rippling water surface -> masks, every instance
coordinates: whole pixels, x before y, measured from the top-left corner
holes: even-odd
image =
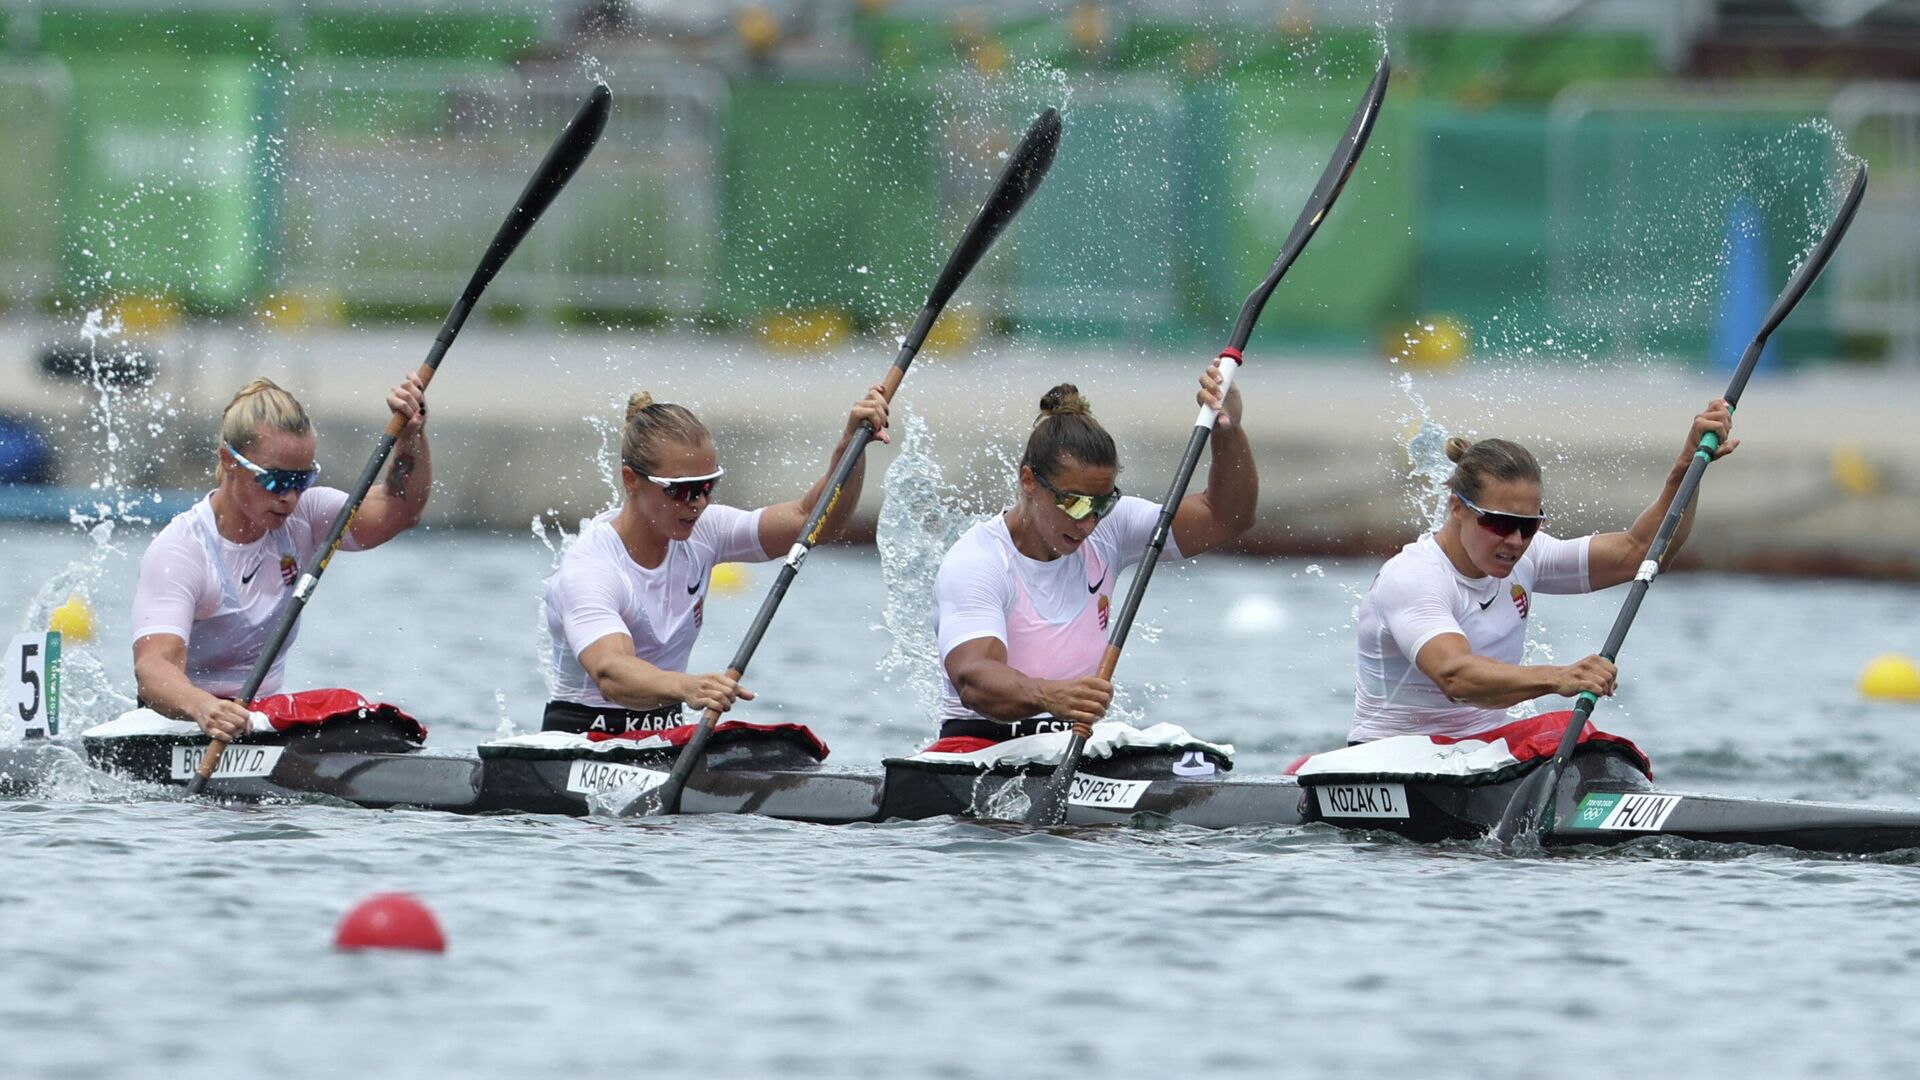
[[[628,822],[369,811],[318,805],[227,807],[178,800],[75,768],[34,798],[0,803],[0,1076],[985,1076],[1353,1075],[1592,1076],[1904,1075],[1920,1052],[1910,996],[1920,952],[1920,873],[1905,856],[1858,860],[1654,842],[1609,852],[1503,859],[1476,845],[1432,848],[1321,829],[1098,829],[1043,835],[955,821],[830,828],[730,817]],[[1920,795],[1920,711],[1859,701],[1852,679],[1876,651],[1918,651],[1915,589],[1877,584],[1675,575],[1657,585],[1623,654],[1623,690],[1598,717],[1648,749],[1665,786],[1909,805]],[[441,533],[337,561],[316,598],[290,669],[294,685],[343,683],[403,704],[426,720],[435,745],[464,746],[538,721],[539,587],[552,555],[535,539]],[[1120,672],[1129,708],[1238,745],[1242,772],[1267,772],[1343,738],[1351,692],[1351,611],[1373,565],[1215,559],[1158,575]],[[810,560],[753,664],[759,716],[807,721],[850,763],[904,750],[930,732],[916,687],[878,669],[888,595],[872,554],[821,551]],[[70,531],[0,527],[0,605],[23,626],[77,583],[92,592],[101,636],[70,656],[68,731],[113,715],[131,686],[126,605],[143,536],[123,533],[104,554]],[[416,892],[437,911],[451,943],[446,956],[336,954],[331,929],[357,898],[388,888]],[[1534,622],[1537,652],[1569,660],[1598,646],[1619,593],[1541,600]],[[723,667],[771,574],[756,567],[746,593],[712,599],[696,665]]]

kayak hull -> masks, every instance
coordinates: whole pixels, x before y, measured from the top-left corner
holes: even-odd
[[[591,814],[637,799],[671,767],[671,753],[632,754],[605,761],[559,756],[543,758],[436,752],[413,748],[384,731],[362,732],[345,723],[258,749],[243,742],[223,756],[223,770],[208,786],[210,796],[248,800],[320,798],[375,808],[410,807],[459,813]],[[1150,754],[1086,762],[1066,819],[1070,826],[1165,822],[1204,828],[1322,825],[1393,834],[1418,842],[1469,841],[1485,836],[1520,780],[1465,785],[1439,782],[1299,783],[1293,777],[1183,776],[1171,772],[1172,755]],[[1650,836],[1856,854],[1920,847],[1920,811],[1865,805],[1748,798],[1658,790],[1618,753],[1583,752],[1571,762],[1553,802],[1553,825],[1542,839],[1548,846],[1615,845]],[[751,814],[823,825],[954,817],[1018,821],[1046,785],[1046,769],[981,771],[892,760],[879,769],[850,769],[818,762],[788,746],[746,744],[717,750],[691,779],[682,802],[684,814]],[[147,783],[184,787],[186,766],[206,744],[192,737],[143,735],[82,739],[94,767]]]

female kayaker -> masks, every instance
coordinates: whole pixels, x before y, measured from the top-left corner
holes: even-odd
[[[322,544],[349,497],[343,490],[313,485],[319,473],[313,427],[301,403],[272,381],[261,377],[244,386],[227,405],[221,423],[216,488],[160,530],[141,560],[133,605],[135,675],[141,704],[170,717],[194,722],[212,738],[227,742],[248,729],[248,709],[235,700],[267,644],[302,567]],[[369,490],[342,541],[342,551],[376,548],[417,523],[429,497],[431,475],[423,384],[411,373],[387,395],[386,406],[406,423],[393,448],[385,482]],[[286,657],[298,632],[297,625],[259,688],[260,698],[276,693],[282,682]]]
[[[1447,483],[1449,506],[1443,526],[1405,546],[1376,576],[1360,608],[1357,633],[1357,686],[1350,742],[1407,734],[1461,736],[1487,731],[1508,723],[1507,707],[1544,695],[1613,694],[1616,666],[1595,654],[1568,665],[1521,663],[1534,593],[1567,594],[1595,591],[1631,581],[1675,495],[1702,434],[1714,432],[1722,441],[1717,457],[1733,452],[1739,441],[1730,439],[1731,414],[1725,400],[1715,399],[1694,419],[1686,442],[1659,495],[1626,530],[1563,540],[1543,532],[1542,479],[1539,463],[1527,449],[1504,439],[1449,439],[1445,451],[1456,467]],[[1689,506],[1667,550],[1677,554],[1690,530],[1696,502]]]
[[[816,501],[824,496],[832,466],[864,423],[873,427],[879,440],[887,443],[887,401],[877,386],[853,407],[824,475],[797,499],[748,511],[710,501],[724,474],[709,430],[683,405],[656,402],[643,390],[630,398],[621,445],[622,506],[599,514],[567,550],[547,585],[545,601],[552,647],[553,695],[545,710],[543,730],[620,733],[665,730],[682,725],[682,706],[723,711],[754,695],[724,673],[689,674],[686,667],[701,626],[710,573],[718,562],[762,562],[785,555],[797,541]],[[854,469],[823,524],[823,536],[837,535],[858,502],[864,471],[863,460]]]
[[[1074,384],[1061,384],[1044,395],[1018,469],[1018,494],[1014,507],[966,532],[943,559],[934,590],[936,637],[943,670],[940,738],[998,741],[1098,720],[1112,699],[1112,684],[1096,675],[1107,637],[1112,596],[1119,573],[1141,559],[1160,507],[1147,499],[1122,495],[1115,483],[1120,470],[1116,446]],[[1218,368],[1209,368],[1201,380],[1199,400],[1221,411],[1210,441],[1212,458],[1206,491],[1182,499],[1163,558],[1191,557],[1239,536],[1253,523],[1259,483],[1249,442],[1240,422],[1242,405],[1237,387],[1220,400]]]

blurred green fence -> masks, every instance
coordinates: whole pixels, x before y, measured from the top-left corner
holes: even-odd
[[[464,284],[476,259],[537,160],[582,99],[581,80],[555,76],[530,80],[492,68],[446,67],[343,79],[318,65],[300,69],[286,98],[283,145],[278,289],[335,296],[349,305],[410,307],[450,302]],[[591,182],[576,183],[548,212],[490,291],[490,301],[551,313],[568,311],[698,313],[709,304],[718,220],[717,128],[726,97],[724,83],[695,67],[640,68],[614,81],[617,107],[590,163]]]
[[[43,14],[41,37],[72,55],[0,65],[0,134],[16,157],[0,184],[16,212],[0,225],[0,290],[8,300],[163,292],[198,310],[241,312],[278,293],[327,295],[365,314],[444,307],[585,86],[576,65],[504,67],[499,56],[535,31],[522,19],[475,20],[441,60],[392,63],[379,56],[381,20],[310,26],[299,59],[263,61],[249,29],[209,19],[202,40],[126,55],[93,50],[106,20],[148,17],[95,11],[93,23]],[[1425,94],[1445,65],[1395,83],[1360,171],[1261,322],[1261,343],[1370,346],[1417,316],[1453,314],[1486,346],[1573,356],[1614,349],[1703,356],[1737,252],[1727,242],[1744,199],[1765,242],[1764,279],[1777,285],[1827,217],[1838,165],[1825,97],[1715,99],[1689,88],[1563,90],[1550,102],[1488,106],[1460,93]],[[837,310],[864,327],[910,318],[948,246],[1051,86],[985,82],[936,66],[857,77],[724,77],[694,64],[620,64],[613,120],[590,166],[493,287],[497,308],[563,318],[605,315],[753,321],[775,311]],[[1042,339],[1216,341],[1271,261],[1329,155],[1371,67],[1372,39],[1353,34],[1311,67],[1294,51],[1232,74],[1192,59],[1203,40],[1132,36],[1137,69],[1071,75],[1062,154],[1047,187],[960,298],[997,325]],[[1780,341],[1788,357],[1825,356],[1862,337],[1920,341],[1920,265],[1901,244],[1919,225],[1920,150],[1908,149],[1905,170],[1878,177],[1870,214],[1883,235],[1855,240]],[[1909,99],[1848,120],[1869,157],[1920,142],[1920,105]]]

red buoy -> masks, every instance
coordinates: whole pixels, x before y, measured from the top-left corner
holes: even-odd
[[[354,907],[341,922],[336,933],[336,948],[343,950],[376,949],[408,949],[433,952],[445,952],[445,938],[432,912],[411,894],[390,893],[371,896]]]

